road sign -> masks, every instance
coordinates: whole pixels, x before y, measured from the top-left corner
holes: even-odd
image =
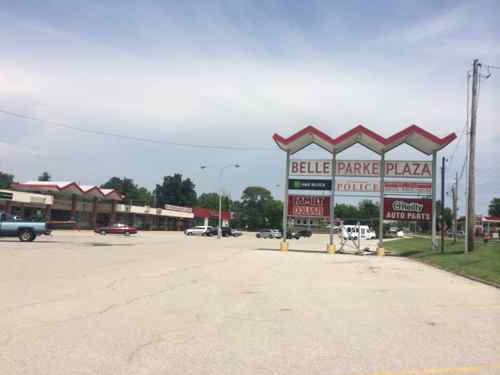
[[[332,184],[332,180],[319,179],[315,180],[311,179],[289,179],[288,184],[288,189],[299,190],[308,190],[327,191],[331,191]]]
[[[432,199],[416,199],[384,198],[384,219],[390,220],[411,221],[430,221],[432,218]]]
[[[288,195],[288,216],[315,217],[328,217],[330,214],[330,196],[317,196],[295,195]]]

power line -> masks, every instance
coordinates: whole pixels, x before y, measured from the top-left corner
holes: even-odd
[[[448,170],[448,172],[451,171],[451,168],[453,164],[455,155],[461,143],[462,138],[467,132],[467,124],[465,124],[464,128],[461,133],[457,142],[455,146],[455,148],[451,156],[450,155],[450,160]]]
[[[227,150],[250,151],[277,151],[273,148],[255,147],[233,146],[226,146],[202,144],[181,143],[177,142],[171,142],[127,135],[116,133],[82,128],[65,123],[50,121],[27,115],[0,109],[0,113],[19,118],[43,123],[52,126],[71,130],[94,135],[112,137],[135,141],[165,145],[215,150]]]
[[[466,76],[466,107],[465,105],[466,111],[465,110],[466,118],[465,122],[464,127],[455,146],[454,150],[451,156],[450,157],[450,161],[448,170],[451,171],[452,169],[453,164],[455,156],[461,143],[462,138],[466,134],[468,134],[469,118],[470,114],[469,110],[470,98],[470,85],[471,71],[467,71]],[[463,166],[462,168],[462,173],[463,171]]]

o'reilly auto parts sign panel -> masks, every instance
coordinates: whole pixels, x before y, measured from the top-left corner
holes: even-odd
[[[432,162],[428,161],[385,161],[385,177],[392,177],[432,178]],[[380,160],[336,160],[336,176],[361,177],[380,177]],[[308,160],[302,159],[294,159],[290,161],[290,168],[289,172],[290,176],[309,176],[326,177],[331,176],[332,168],[331,160],[325,159]]]
[[[330,214],[330,196],[319,196],[297,195],[289,195],[288,200],[288,216],[313,217],[328,217]]]
[[[384,219],[389,220],[414,221],[432,221],[432,199],[410,199],[388,198],[384,198]]]

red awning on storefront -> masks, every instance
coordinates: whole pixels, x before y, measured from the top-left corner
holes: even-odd
[[[202,208],[193,208],[193,212],[195,217],[206,218],[218,218],[219,212],[218,214],[218,210]],[[231,212],[227,211],[222,211],[221,215],[223,220],[230,220],[231,218]]]
[[[493,223],[499,223],[500,225],[500,216],[484,216],[483,218],[482,216],[482,221],[488,223],[488,222]]]

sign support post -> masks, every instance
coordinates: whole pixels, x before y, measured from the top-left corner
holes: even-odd
[[[381,155],[380,168],[380,193],[379,216],[379,239],[377,251],[377,255],[382,256],[385,254],[383,242],[384,226],[383,227],[384,215],[384,188],[385,166],[385,151],[383,151]]]
[[[437,161],[436,150],[432,154],[432,229],[431,233],[432,249],[435,250],[437,249],[436,230],[437,219],[436,212],[436,177]]]
[[[331,176],[331,184],[330,209],[330,233],[329,244],[327,247],[327,251],[330,253],[336,253],[336,247],[334,243],[334,223],[335,217],[334,212],[335,200],[334,200],[336,185],[335,181],[336,179],[336,153],[334,150],[332,153]]]
[[[287,226],[288,216],[288,182],[289,178],[290,158],[290,153],[291,152],[287,151],[286,156],[286,169],[284,185],[284,190],[283,213],[283,228],[282,241],[280,244],[280,251],[288,251],[287,234],[288,230]]]

